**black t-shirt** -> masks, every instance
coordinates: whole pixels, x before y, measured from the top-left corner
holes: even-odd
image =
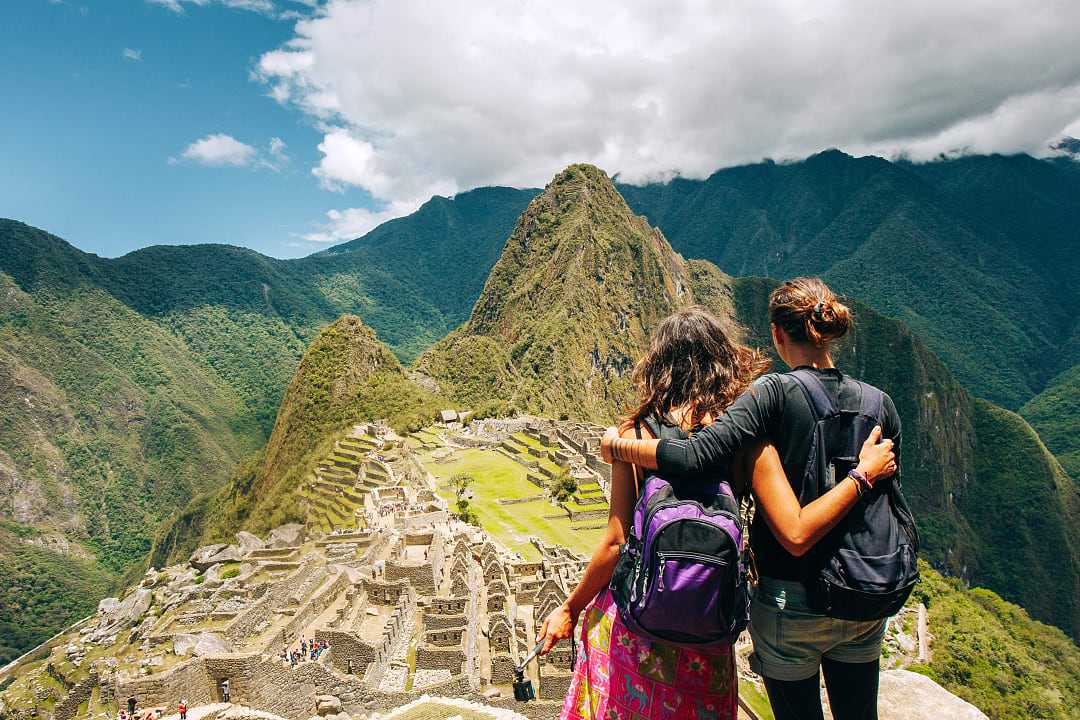
[[[812,410],[803,392],[794,380],[774,372],[761,377],[711,424],[687,440],[662,439],[657,450],[657,461],[660,472],[683,476],[727,470],[738,451],[764,441],[772,443],[777,449],[782,465],[795,493],[799,496],[815,420]],[[750,533],[750,540],[758,571],[763,576],[789,580],[803,579],[800,560],[786,551],[772,533],[761,512],[756,512]],[[818,369],[803,367],[815,372],[841,408],[859,408],[861,385],[834,368]],[[883,402],[883,436],[894,440],[897,459],[900,455],[901,423],[892,399],[886,393]]]

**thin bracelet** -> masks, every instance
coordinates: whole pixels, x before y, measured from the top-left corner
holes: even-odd
[[[857,478],[849,474],[846,478],[853,480],[856,490],[856,499],[861,498],[863,494],[863,489]]]
[[[849,470],[848,476],[854,480],[859,491],[858,493],[860,497],[872,487],[865,475],[856,469]]]

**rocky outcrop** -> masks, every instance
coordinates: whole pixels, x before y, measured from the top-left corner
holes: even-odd
[[[106,598],[99,602],[99,620],[97,625],[90,635],[93,640],[98,641],[114,635],[122,629],[136,624],[142,619],[153,603],[153,591],[147,588],[139,587],[121,601],[116,598]]]
[[[247,531],[241,531],[236,534],[236,543],[243,552],[245,553],[265,547],[266,543],[257,536]]]
[[[214,544],[199,548],[190,556],[189,563],[202,573],[216,564],[239,561],[246,555],[246,551],[235,545]]]
[[[218,634],[209,632],[185,633],[176,634],[173,638],[173,652],[178,656],[185,656],[190,655],[198,657],[214,654],[228,653],[234,651],[228,642]]]
[[[328,695],[321,695],[316,697],[316,708],[318,715],[323,716],[332,715],[336,715],[342,712],[342,704],[340,699],[334,696]]]
[[[305,536],[304,526],[296,523],[285,524],[271,531],[267,545],[271,548],[276,549],[299,546],[304,542]]]
[[[947,691],[928,677],[906,670],[890,670],[881,673],[878,707],[880,717],[890,720],[938,720],[946,718],[950,720],[987,720],[987,716],[976,707]]]

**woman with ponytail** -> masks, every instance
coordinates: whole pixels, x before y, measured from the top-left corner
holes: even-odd
[[[675,476],[709,473],[737,461],[749,476],[756,509],[750,531],[750,544],[758,577],[752,602],[750,631],[754,646],[750,666],[763,677],[776,720],[819,720],[823,717],[819,688],[819,672],[823,669],[832,715],[837,720],[876,720],[879,660],[886,619],[861,621],[836,619],[811,606],[804,581],[809,577],[806,553],[833,528],[877,481],[899,473],[895,460],[873,477],[856,471],[836,482],[833,488],[802,507],[803,478],[818,417],[802,384],[788,373],[773,373],[761,376],[712,423],[686,440],[638,440],[619,436],[610,429],[601,446],[605,461],[621,461]],[[850,331],[854,323],[851,311],[819,278],[797,278],[782,284],[771,293],[769,307],[772,339],[778,355],[793,371],[810,372],[839,407],[858,407],[866,385],[838,371],[833,362],[829,344]],[[882,403],[882,425],[875,428],[864,446],[899,452],[900,421],[892,400],[885,394]]]

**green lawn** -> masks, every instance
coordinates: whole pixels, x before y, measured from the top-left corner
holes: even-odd
[[[767,696],[764,691],[753,684],[749,682],[741,682],[739,686],[739,695],[754,711],[762,720],[773,720],[774,716]]]
[[[553,447],[547,446],[523,432],[519,432],[512,435],[511,437],[513,441],[531,448],[546,449],[559,449]]]
[[[433,462],[427,452],[420,457],[426,468],[440,480],[438,493],[453,504],[454,498],[443,482],[458,472],[468,473],[476,479],[472,487],[475,499],[473,505],[485,530],[506,546],[531,559],[538,559],[539,555],[527,540],[531,534],[551,542],[560,544],[590,556],[602,534],[600,530],[583,530],[572,528],[568,518],[544,519],[545,515],[565,514],[562,510],[551,505],[545,500],[504,506],[498,504],[497,500],[533,496],[543,491],[527,480],[525,468],[500,453],[476,448],[456,451],[455,461],[444,463]]]

